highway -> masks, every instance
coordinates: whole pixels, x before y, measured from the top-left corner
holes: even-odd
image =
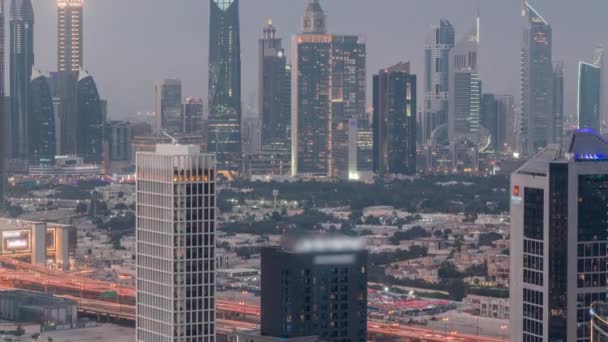
[[[131,287],[118,286],[114,283],[88,278],[81,274],[67,273],[29,264],[5,257],[0,256],[0,263],[8,267],[0,268],[0,285],[10,288],[18,288],[50,293],[77,301],[80,312],[103,315],[128,320],[135,320],[135,289]],[[425,341],[482,342],[503,342],[503,338],[497,338],[459,334],[452,331],[441,331],[370,320],[368,324],[368,333],[373,334],[396,337],[406,339],[421,339]],[[247,318],[250,322],[221,319],[217,320],[217,330],[221,333],[228,333],[236,329],[256,329],[260,314],[260,307],[246,303],[226,300],[216,300],[216,308],[219,313],[226,313],[235,315],[229,317]],[[116,296],[112,298],[104,298],[104,294],[109,291],[115,292]]]

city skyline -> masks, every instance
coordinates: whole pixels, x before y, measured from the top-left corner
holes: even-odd
[[[181,20],[193,15],[203,18],[208,17],[208,3],[191,0],[184,0],[186,5],[177,7],[162,3],[150,4],[141,0],[134,0],[120,6],[139,11],[140,17],[154,19],[163,14],[167,21],[179,20],[177,30],[166,30],[166,26],[148,24],[146,20],[138,25],[131,25],[132,16],[112,11],[118,6],[116,0],[99,1],[89,0],[85,6],[85,38],[89,45],[102,44],[134,53],[119,56],[106,49],[95,51],[87,50],[87,67],[99,77],[100,88],[106,91],[110,106],[110,118],[120,118],[137,112],[153,111],[154,99],[147,89],[156,79],[179,77],[184,81],[184,93],[188,96],[207,96],[207,43],[208,28],[206,22]],[[371,71],[404,60],[411,60],[414,72],[421,73],[423,66],[424,41],[431,25],[444,17],[454,24],[457,39],[462,37],[474,13],[474,1],[463,0],[456,5],[443,0],[433,0],[416,6],[417,13],[405,21],[396,19],[400,9],[407,9],[407,3],[401,4],[392,1],[380,8],[359,1],[353,2],[351,14],[343,16],[339,10],[344,1],[321,2],[330,18],[329,28],[331,32],[364,34],[370,47],[367,70],[367,107],[371,106]],[[493,60],[506,67],[498,71],[492,63],[481,63],[480,67],[485,91],[504,94],[512,94],[519,98],[519,55],[521,36],[519,2],[494,2],[481,4],[481,18],[487,23],[482,30],[483,42],[480,51],[485,60]],[[598,11],[590,11],[565,1],[557,7],[554,2],[544,0],[535,2],[551,23],[555,32],[554,57],[566,61],[566,112],[574,115],[576,108],[576,63],[598,44],[608,43],[601,33],[601,8],[608,6],[597,0],[591,1]],[[301,14],[306,6],[306,1],[286,4],[276,0],[260,0],[264,3],[247,1],[241,2],[241,22],[243,58],[255,64],[260,27],[270,18],[281,28],[281,38],[288,39],[299,30]],[[56,65],[56,40],[46,32],[56,29],[56,1],[38,1],[34,4],[39,32],[36,38],[37,68],[46,71],[54,69]],[[257,68],[245,66],[243,70],[243,95],[244,113],[248,114],[248,104],[256,104]],[[179,44],[187,44],[189,53],[176,55],[172,53]],[[385,14],[388,18],[379,25],[366,18]],[[149,67],[145,67],[136,61],[145,54]],[[114,14],[111,26],[101,19],[110,14]],[[127,90],[133,95],[127,100],[119,95]],[[158,41],[163,41],[164,51],[156,49]],[[113,88],[109,85],[119,80],[122,86]],[[408,44],[388,44],[394,41],[407,41]],[[131,28],[130,35],[124,35],[125,26]],[[181,63],[165,63],[167,57]],[[180,39],[175,39],[175,31],[180,33]],[[382,12],[390,5],[391,11]],[[419,108],[423,101],[419,97]]]

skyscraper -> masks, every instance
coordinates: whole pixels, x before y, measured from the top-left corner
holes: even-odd
[[[512,147],[512,140],[514,135],[513,116],[513,97],[509,95],[483,94],[481,104],[480,119],[480,123],[483,128],[487,129],[490,135],[490,142],[489,149],[496,152],[505,152],[508,148]]]
[[[578,128],[590,128],[598,132],[600,131],[601,125],[601,110],[600,106],[601,102],[601,69],[599,65],[584,62],[580,62],[578,72],[578,95],[577,106]]]
[[[76,105],[77,111],[77,128],[76,139],[77,154],[83,157],[85,162],[101,163],[102,157],[102,149],[103,129],[104,125],[102,109],[102,102],[99,95],[96,84],[92,76],[82,69],[79,73],[79,78],[77,84],[77,101]]]
[[[423,121],[420,126],[424,129],[420,133],[420,137],[425,144],[429,140],[433,130],[442,124],[447,124],[448,106],[449,72],[449,54],[455,43],[455,32],[451,23],[446,19],[441,19],[439,25],[433,26],[427,37],[425,42],[424,103],[424,110]]]
[[[518,342],[533,341],[589,341],[590,305],[596,301],[606,301],[608,294],[607,285],[606,259],[608,242],[608,232],[605,228],[608,222],[608,170],[605,163],[608,152],[608,140],[589,130],[581,130],[574,133],[567,149],[562,151],[558,145],[550,145],[536,155],[511,175],[511,192],[510,303],[510,341]]]
[[[156,119],[155,132],[158,134],[163,131],[167,131],[171,133],[179,133],[183,132],[184,126],[184,120],[182,112],[182,84],[180,80],[174,79],[166,79],[156,83],[155,88],[156,110]]]
[[[136,342],[160,341],[215,341],[215,257],[214,253],[215,239],[215,157],[210,154],[201,154],[199,147],[191,145],[156,145],[156,152],[137,152],[136,182],[137,221],[136,229],[137,251],[137,295]]]
[[[57,22],[58,26],[58,71],[69,71],[78,72],[83,66],[84,47],[83,42],[83,4],[84,0],[57,0],[58,18]]]
[[[553,132],[553,142],[557,144],[561,145],[564,140],[565,133],[564,128],[565,117],[564,106],[565,87],[564,72],[564,62],[559,61],[554,63],[553,72],[553,111],[552,126],[554,127]]]
[[[239,0],[210,0],[209,72],[208,141],[208,152],[214,152],[217,156],[218,170],[239,171],[242,151],[241,142],[241,62],[239,16]]]
[[[521,54],[521,116],[518,129],[518,151],[524,156],[531,156],[546,145],[554,142],[555,131],[553,113],[553,75],[552,52],[552,28],[536,9],[532,7],[528,1],[523,1],[522,15],[524,19],[523,35],[524,39]]]
[[[29,110],[29,88],[34,60],[34,14],[31,0],[11,0],[9,21],[10,31],[10,75],[11,115],[10,119],[11,123],[10,127],[12,147],[12,158],[23,159],[27,159],[28,149],[28,124],[27,122]]]
[[[414,175],[416,171],[416,76],[410,73],[410,62],[405,63],[399,63],[391,67],[381,70],[373,79],[373,104],[374,108],[373,121],[374,142],[373,147],[373,171],[382,176],[388,174],[397,174]]]
[[[478,52],[480,40],[480,20],[478,16],[475,25],[449,52],[449,74],[448,107],[448,138],[451,144],[457,144],[466,139],[476,145],[479,140],[480,128],[481,84],[478,68]]]
[[[183,114],[183,132],[190,134],[204,134],[203,102],[200,97],[189,97],[184,100],[182,112]]]
[[[45,164],[52,164],[56,153],[55,119],[51,89],[49,77],[36,70],[32,76],[32,80],[30,86],[30,109],[28,121],[29,157],[30,163],[34,165]]]
[[[110,161],[127,161],[131,160],[131,146],[133,135],[133,128],[131,122],[121,121],[110,121],[106,126],[106,135],[108,143]]]
[[[364,248],[364,242],[359,239],[331,236],[284,238],[280,247],[263,247],[261,255],[261,335],[286,339],[299,337],[318,336],[319,341],[367,341],[367,252]]]
[[[359,119],[365,115],[365,91],[366,45],[363,37],[351,35],[331,35],[326,33],[326,18],[318,0],[310,0],[302,20],[302,33],[292,37],[292,115],[291,120],[292,174],[301,174],[325,176],[333,176],[332,163],[332,133],[338,126],[347,127],[343,121],[353,118]]]
[[[262,37],[259,41],[259,101],[258,106],[262,121],[262,146],[264,150],[285,152],[289,153],[290,147],[291,94],[291,68],[287,65],[285,52],[282,46],[282,40],[276,34],[276,29],[269,20],[268,25],[264,28]]]

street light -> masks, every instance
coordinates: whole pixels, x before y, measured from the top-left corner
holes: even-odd
[[[443,317],[442,320],[444,323],[444,339],[447,340],[447,323],[449,320],[449,318],[447,317]]]
[[[503,342],[505,341],[505,332],[507,328],[507,325],[501,325],[500,327],[501,331],[502,339]]]

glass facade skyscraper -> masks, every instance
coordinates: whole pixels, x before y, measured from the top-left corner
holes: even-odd
[[[218,170],[239,171],[242,154],[241,137],[241,63],[239,13],[239,0],[210,0],[209,68],[208,107],[209,112],[208,121],[208,151],[217,154]]]
[[[155,88],[156,112],[156,117],[155,130],[156,134],[160,134],[162,131],[166,131],[170,133],[182,133],[184,129],[182,101],[182,84],[180,80],[174,79],[166,79],[156,83]]]
[[[34,61],[34,14],[31,0],[11,0],[9,17],[10,39],[10,93],[11,105],[10,128],[12,148],[12,158],[22,159],[26,159],[29,151],[28,146],[28,122],[27,122],[29,110],[29,89]]]
[[[430,138],[432,131],[440,125],[447,123],[448,107],[449,72],[449,54],[455,43],[455,32],[451,23],[446,19],[441,19],[439,25],[433,27],[427,36],[425,44],[425,58],[424,62],[425,66],[424,79],[424,110],[423,121],[421,124],[422,130],[419,135],[419,139],[425,144]]]
[[[577,106],[578,128],[589,128],[599,132],[601,127],[601,114],[600,110],[601,96],[601,69],[599,66],[587,63],[580,62],[578,72],[578,95]]]
[[[289,154],[290,149],[291,94],[291,68],[286,64],[287,58],[282,43],[281,38],[277,37],[276,29],[270,22],[263,30],[263,35],[259,42],[259,98],[258,106],[262,121],[261,142],[263,150],[280,152]]]
[[[410,73],[410,63],[399,63],[399,64],[380,70],[373,80],[373,105],[374,109],[373,118],[373,171],[382,176],[389,174],[415,175],[416,169],[416,76]]]
[[[518,121],[517,149],[524,156],[530,156],[554,141],[555,133],[555,121],[553,109],[553,75],[552,52],[552,28],[536,9],[532,7],[528,1],[524,1],[522,14],[524,19],[523,40],[521,55],[521,116]]]
[[[103,127],[104,121],[102,110],[102,103],[93,77],[81,69],[79,76],[76,93],[77,93],[77,126],[76,139],[77,154],[83,157],[85,162],[101,163],[102,159],[102,149]]]
[[[30,86],[30,107],[28,132],[29,144],[29,154],[30,164],[36,165],[43,164],[52,164],[56,153],[55,119],[50,81],[49,77],[37,71],[33,74]]]

